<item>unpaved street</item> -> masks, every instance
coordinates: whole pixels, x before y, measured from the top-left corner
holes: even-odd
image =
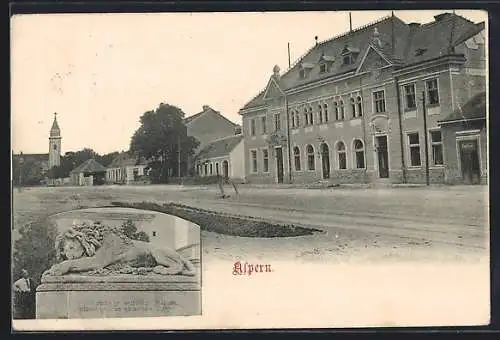
[[[438,260],[473,261],[484,259],[488,252],[488,187],[475,186],[416,188],[361,189],[351,188],[312,189],[261,187],[243,185],[239,187],[239,196],[229,187],[225,188],[230,197],[225,199],[218,198],[218,189],[213,186],[204,187],[163,185],[150,186],[114,186],[67,188],[32,188],[14,192],[14,224],[23,223],[38,216],[81,207],[108,205],[113,201],[132,202],[174,202],[225,213],[247,216],[283,223],[291,223],[325,230],[322,234],[291,238],[259,239],[227,236],[203,231],[203,250],[206,255],[205,260],[216,259],[255,258],[345,262],[350,261],[376,261],[405,260],[434,261]]]

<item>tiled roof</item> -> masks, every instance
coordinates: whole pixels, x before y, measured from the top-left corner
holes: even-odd
[[[146,164],[146,163],[143,158],[139,159],[136,157],[131,156],[128,152],[123,152],[113,159],[113,160],[108,166],[108,168],[118,168],[128,166],[132,166],[142,164],[142,165]]]
[[[474,96],[467,102],[463,106],[456,110],[451,114],[440,122],[446,122],[467,120],[471,119],[486,118],[486,92],[480,92]]]
[[[205,159],[224,156],[228,155],[238,144],[243,138],[242,134],[238,135],[230,136],[213,141],[208,144],[198,153],[197,158],[201,159]]]
[[[221,116],[220,112],[215,110],[207,105],[206,104],[203,108],[203,111],[200,112],[188,117],[184,118],[183,122],[185,123],[183,124],[188,124],[192,122],[195,119],[204,114],[209,112],[213,112],[218,115],[225,119],[229,122],[234,126],[235,126],[239,125],[231,121],[222,115]]]
[[[366,50],[372,46],[391,62],[397,62],[399,68],[449,54],[450,42],[455,45],[478,33],[483,25],[474,23],[460,16],[446,13],[436,17],[436,21],[422,25],[411,26],[395,16],[390,16],[373,23],[315,45],[286,72],[280,78],[279,85],[285,90],[316,81],[349,72],[357,69]],[[347,66],[342,64],[341,52],[346,48],[356,49],[360,51],[354,63]],[[329,68],[329,72],[323,75],[319,71],[319,61],[322,54],[335,58]],[[245,109],[265,104],[264,98],[265,88],[242,108]],[[315,65],[306,79],[300,79],[299,73],[302,63]],[[374,43],[374,35],[375,27],[379,33],[378,38],[381,43],[381,47]]]
[[[88,173],[101,172],[105,172],[106,168],[99,163],[93,159],[88,159],[70,172],[70,174],[79,173],[83,173],[81,172]]]

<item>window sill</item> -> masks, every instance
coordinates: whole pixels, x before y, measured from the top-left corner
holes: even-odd
[[[422,168],[422,166],[409,166],[408,165],[407,170],[421,170]]]
[[[417,111],[417,107],[411,107],[413,108],[405,107],[404,110],[405,113],[410,112],[412,112]]]
[[[437,169],[435,170],[440,169],[444,169],[444,165],[433,165],[429,166],[429,169]]]

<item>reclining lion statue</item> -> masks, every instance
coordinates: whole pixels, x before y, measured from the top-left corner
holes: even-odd
[[[185,275],[192,276],[196,275],[196,270],[193,265],[174,250],[147,242],[129,239],[120,227],[110,227],[97,222],[91,224],[84,223],[79,225],[75,225],[57,236],[55,244],[57,261],[59,261],[41,276],[57,276],[69,273],[79,273],[102,269],[112,265],[127,265],[133,267],[150,267],[154,273],[165,275]]]

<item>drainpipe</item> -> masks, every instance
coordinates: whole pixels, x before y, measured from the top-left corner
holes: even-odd
[[[288,99],[286,94],[284,94],[285,104],[286,116],[287,136],[287,141],[288,161],[288,165],[289,183],[292,184],[292,176],[291,155],[291,148],[290,133],[289,114]]]
[[[406,174],[405,158],[404,151],[404,139],[403,135],[402,118],[401,97],[399,82],[399,78],[395,76],[395,82],[397,98],[398,116],[399,132],[400,136],[401,166],[403,183],[407,183]]]
[[[424,134],[425,146],[425,167],[426,181],[426,185],[429,186],[429,155],[428,140],[427,121],[426,98],[425,91],[422,92],[423,113]]]

